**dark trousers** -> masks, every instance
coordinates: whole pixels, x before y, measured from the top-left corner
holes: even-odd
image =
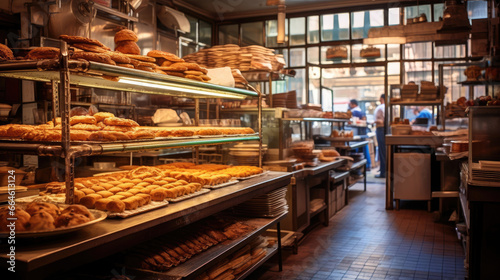
[[[378,152],[380,163],[380,174],[381,176],[385,176],[386,172],[386,147],[385,140],[384,127],[377,127],[376,130],[376,136],[378,144]]]

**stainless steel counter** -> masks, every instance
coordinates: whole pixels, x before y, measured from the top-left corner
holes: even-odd
[[[69,269],[110,255],[147,240],[161,235],[241,203],[249,199],[289,184],[292,174],[283,172],[270,172],[266,175],[243,181],[238,184],[214,190],[208,193],[182,202],[172,203],[165,207],[125,219],[108,219],[73,233],[49,239],[22,240],[16,239],[16,271],[26,279],[31,277],[40,278],[63,269]],[[3,269],[7,266],[7,257],[4,253],[0,258]],[[6,246],[2,245],[2,251],[6,252]]]

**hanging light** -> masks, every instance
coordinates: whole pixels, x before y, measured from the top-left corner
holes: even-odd
[[[285,23],[286,17],[285,10],[286,6],[285,5],[280,3],[280,5],[278,5],[277,27],[278,31],[277,38],[277,43],[281,44],[285,42]],[[285,1],[281,1],[279,2],[283,2]]]

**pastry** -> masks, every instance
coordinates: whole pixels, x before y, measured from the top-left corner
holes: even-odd
[[[94,219],[94,217],[93,215],[88,209],[81,205],[71,205],[67,207],[61,212],[62,214],[67,213],[75,213],[83,215],[92,220]]]
[[[96,113],[92,116],[95,118],[96,122],[102,122],[104,119],[112,117],[115,117],[115,115],[111,113],[107,112],[100,112]]]
[[[109,55],[111,59],[117,63],[117,65],[120,64],[129,64],[131,59],[122,53],[114,51],[108,51],[104,53],[108,55]]]
[[[170,61],[177,62],[184,62],[184,60],[173,54],[166,52],[158,50],[153,50],[147,53],[148,56],[158,58],[163,58]]]
[[[55,220],[53,216],[49,213],[43,210],[41,210],[31,215],[31,217],[28,223],[30,231],[43,231],[52,230],[56,228],[55,223],[54,225]]]
[[[103,123],[108,126],[122,126],[135,127],[139,126],[139,124],[133,120],[120,118],[115,117],[112,117],[104,119]]]
[[[122,29],[115,34],[114,40],[115,44],[116,44],[123,41],[130,41],[137,42],[138,40],[138,38],[135,32],[131,30],[127,29]]]
[[[81,201],[78,203],[90,209],[92,209],[95,207],[95,203],[97,200],[102,198],[103,197],[97,194],[93,193],[91,194],[89,194],[79,200]]]
[[[4,44],[0,44],[0,60],[14,60],[14,56],[12,50],[5,45]]]
[[[90,221],[91,220],[87,217],[81,214],[71,212],[67,212],[67,213],[62,214],[56,219],[54,223],[56,227],[69,227],[78,225],[86,223]]]
[[[131,139],[154,139],[155,137],[155,133],[151,131],[145,130],[141,130],[137,131],[132,131],[126,132],[126,135]]]
[[[89,137],[91,134],[91,132],[83,130],[71,130],[70,133],[70,140],[73,141],[87,141]]]
[[[157,188],[153,190],[148,194],[151,196],[151,200],[156,201],[162,201],[167,197],[167,193],[165,189],[163,188]]]
[[[78,190],[74,190],[74,203],[79,203],[80,199],[86,195],[83,191]]]
[[[132,210],[137,209],[139,205],[138,201],[131,197],[129,198],[123,199],[122,201],[125,205],[125,209],[128,210]]]
[[[34,130],[34,127],[29,125],[13,125],[11,126],[10,126],[6,133],[6,136],[9,137],[14,138],[18,138],[24,135],[25,134],[30,132]]]
[[[107,50],[103,48],[93,44],[77,43],[76,43],[71,46],[73,46],[80,49],[91,52],[98,53],[104,53],[108,52]]]
[[[140,55],[130,54],[124,54],[131,59],[133,59],[137,60],[141,62],[145,62],[154,63],[156,62],[155,58],[153,58],[149,56]]]
[[[95,202],[95,209],[103,211],[107,210],[107,204],[114,200],[107,198],[101,198]]]
[[[78,123],[91,124],[96,124],[96,118],[92,116],[74,116],[70,118],[70,125],[73,125]]]
[[[155,72],[153,69],[153,68],[145,66],[140,66],[136,67],[136,69],[150,72]]]
[[[121,41],[117,43],[115,47],[115,51],[118,51],[122,53],[127,54],[140,55],[141,51],[138,45],[133,41]]]
[[[17,207],[16,206],[14,214],[14,217],[17,218],[16,223],[15,230],[18,231],[26,231],[29,224],[28,223],[31,217],[30,214],[23,210]],[[3,232],[9,232],[10,228],[8,226],[12,222],[6,219],[12,217],[11,212],[8,208],[7,206],[0,208],[0,231]]]
[[[125,204],[123,201],[119,200],[112,200],[111,202],[107,203],[106,207],[106,211],[107,210],[111,212],[123,212],[125,209]]]
[[[200,71],[192,70],[187,70],[189,71],[184,71],[184,74],[189,75],[198,75],[196,76],[204,75],[204,73]]]
[[[102,43],[97,40],[79,36],[60,35],[59,38],[60,39],[66,42],[71,44],[76,43],[92,44],[101,47],[105,47]]]
[[[40,211],[44,211],[49,214],[54,218],[58,218],[56,217],[61,213],[59,207],[55,205],[50,203],[40,202],[31,202],[26,206],[25,211],[32,216],[36,213]]]
[[[102,130],[100,129],[102,128],[96,125],[90,124],[78,123],[76,124],[71,126],[71,129],[76,130],[96,131]]]
[[[204,79],[199,76],[193,75],[185,75],[185,79],[186,78],[202,82],[204,82]]]
[[[104,79],[116,82],[117,82],[121,79],[117,76],[113,76],[107,75],[102,74],[104,75],[100,76]]]
[[[126,126],[107,126],[103,124],[104,125],[102,130],[109,131],[127,132],[134,131],[134,127]]]
[[[133,64],[127,64],[117,63],[117,67],[118,66],[134,69],[135,68]]]
[[[168,75],[180,77],[184,78],[183,77],[185,76],[184,73],[180,72],[166,71],[165,73]],[[158,69],[162,71],[164,70]]]
[[[104,53],[81,52],[76,52],[70,57],[73,59],[82,59],[95,62],[107,64],[116,65],[116,63],[112,60],[110,56]]]
[[[198,64],[194,63],[182,62],[178,62],[173,64],[169,66],[172,67],[184,67],[188,69],[186,70],[202,71],[202,69]],[[203,74],[205,74],[204,72]]]
[[[174,64],[171,65],[166,67],[164,66],[159,67],[160,70],[167,71],[176,71],[183,72],[188,70],[189,69],[185,66],[181,66],[181,65],[174,66]]]
[[[34,60],[43,59],[54,59],[59,57],[60,51],[58,48],[48,47],[38,47],[33,49],[26,55],[26,59]]]

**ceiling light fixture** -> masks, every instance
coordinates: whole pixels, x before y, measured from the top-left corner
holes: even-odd
[[[277,31],[278,29],[277,38],[277,43],[281,44],[285,42],[285,26],[286,16],[285,12],[286,6],[284,5],[284,1],[280,1],[280,3],[278,6],[277,25]]]

